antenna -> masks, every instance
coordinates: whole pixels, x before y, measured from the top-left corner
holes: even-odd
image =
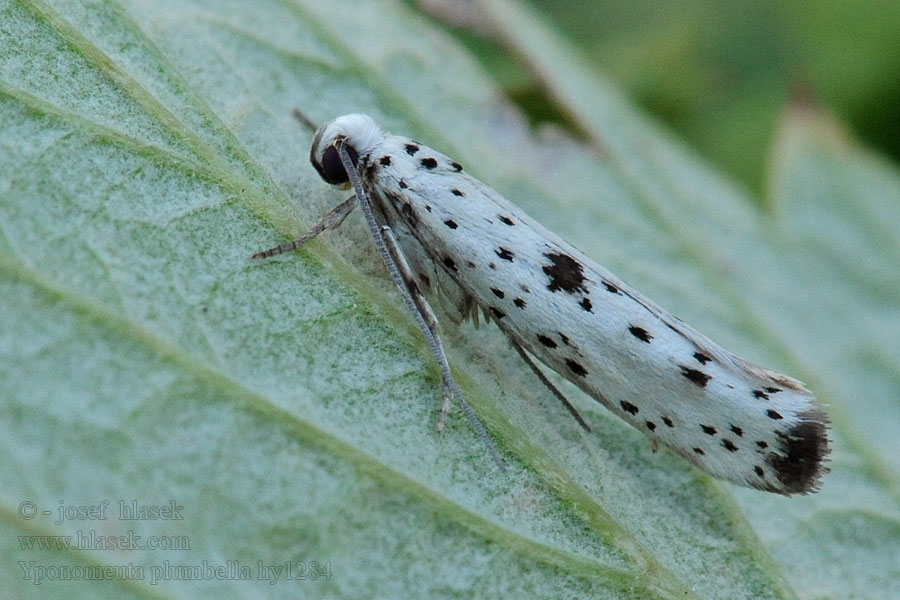
[[[391,256],[375,218],[364,187],[360,180],[360,176],[342,139],[335,146],[355,192],[357,201],[361,207],[370,230],[387,268],[407,307],[412,314],[419,328],[424,335],[441,371],[443,381],[448,387],[461,406],[465,415],[488,450],[500,470],[505,471],[505,465],[483,426],[466,400],[453,378],[445,355],[439,341],[428,325],[421,311],[417,308],[408,288],[404,282],[397,265]]]
[[[297,108],[294,108],[292,112],[295,118],[305,127],[313,133],[317,130],[317,125],[307,116]]]

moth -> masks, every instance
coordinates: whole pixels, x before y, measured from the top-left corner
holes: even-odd
[[[786,495],[817,491],[829,449],[827,412],[800,381],[740,359],[667,312],[550,231],[485,184],[467,174],[459,163],[412,139],[385,133],[368,115],[348,113],[316,129],[310,152],[311,164],[326,183],[355,192],[300,238],[253,255],[260,259],[296,249],[325,230],[337,228],[357,205],[362,208],[376,245],[404,301],[425,336],[441,370],[443,399],[438,429],[442,427],[454,396],[501,469],[502,460],[454,381],[438,333],[438,322],[424,294],[437,290],[450,299],[460,315],[478,320],[478,311],[496,324],[538,379],[556,396],[584,429],[591,428],[536,363],[549,367],[651,439],[654,446],[663,445],[712,475],[735,484]],[[294,115],[314,129],[310,121],[296,110]]]

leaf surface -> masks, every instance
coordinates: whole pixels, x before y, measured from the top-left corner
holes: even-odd
[[[265,262],[250,261],[250,254],[298,233],[344,197],[321,182],[306,162],[310,137],[289,116],[295,105],[319,121],[356,110],[456,157],[472,172],[664,305],[748,357],[798,373],[835,405],[846,382],[817,361],[818,342],[796,311],[771,303],[790,294],[806,264],[781,228],[754,212],[738,193],[641,120],[607,119],[640,152],[625,152],[608,142],[600,154],[564,138],[531,135],[465,52],[401,4],[390,2],[170,2],[79,3],[30,1],[0,4],[0,340],[3,430],[0,496],[4,518],[2,588],[15,596],[71,596],[73,584],[93,597],[311,596],[324,597],[793,597],[789,558],[773,550],[786,526],[802,527],[809,515],[849,509],[849,480],[888,502],[880,518],[896,519],[896,464],[852,434],[867,423],[836,415],[837,457],[821,496],[791,500],[728,490],[666,452],[652,453],[645,438],[567,387],[596,430],[585,436],[512,353],[494,327],[444,326],[453,365],[465,392],[508,460],[509,473],[498,472],[460,413],[439,436],[433,426],[439,395],[439,374],[383,271],[358,215],[300,252]],[[188,540],[190,549],[23,549],[23,536],[77,536],[96,535]],[[34,586],[39,567],[141,566],[140,576],[62,582],[47,569],[39,589]],[[179,506],[183,519],[119,520],[120,502]],[[107,519],[59,518],[58,507],[94,506],[110,500]],[[264,566],[288,565],[295,579],[269,583]],[[770,529],[755,505],[772,507],[787,523]],[[33,502],[40,514],[23,517],[22,502]],[[785,169],[783,193],[792,197],[790,169]],[[823,515],[822,536],[838,535]]]

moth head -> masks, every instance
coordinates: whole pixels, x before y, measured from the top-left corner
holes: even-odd
[[[342,145],[346,150],[354,166],[356,166],[360,155],[365,156],[383,139],[384,134],[375,122],[366,115],[349,113],[319,127],[314,137],[310,152],[310,161],[323,180],[330,184],[345,188],[349,187],[349,179],[337,148]]]

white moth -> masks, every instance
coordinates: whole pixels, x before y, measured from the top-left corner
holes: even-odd
[[[454,395],[502,468],[498,454],[453,381],[437,332],[437,321],[422,293],[437,287],[457,304],[462,315],[477,318],[479,307],[505,334],[522,357],[586,430],[587,424],[529,357],[534,356],[634,427],[711,474],[732,483],[786,495],[817,491],[828,451],[827,413],[801,382],[742,360],[675,318],[525,214],[486,185],[463,172],[462,166],[440,153],[409,138],[386,134],[369,116],[350,113],[318,128],[312,143],[310,161],[325,182],[347,189],[352,185],[357,194],[338,206],[303,237],[255,255],[258,259],[291,250],[325,230],[337,227],[357,204],[361,206],[387,266],[440,364],[444,382],[441,427],[449,406],[449,398]]]

